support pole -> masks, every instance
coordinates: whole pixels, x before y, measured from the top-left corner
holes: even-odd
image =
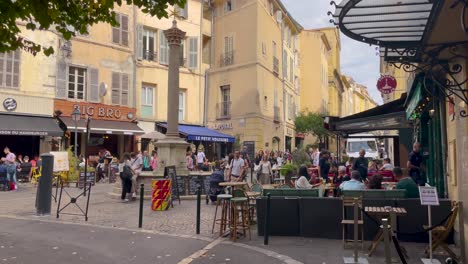
[[[432,243],[432,230],[430,230],[429,233],[429,258],[432,263],[433,256]],[[432,206],[428,205],[428,223],[429,227],[432,227],[432,220],[431,207]]]
[[[196,221],[196,233],[197,235],[200,234],[200,222],[201,204],[201,186],[198,186],[197,193],[197,204]]]
[[[143,212],[144,194],[144,186],[143,182],[140,186],[140,193],[139,210],[139,223],[138,227],[141,228],[142,228],[143,220]]]
[[[268,245],[269,240],[270,222],[270,213],[271,199],[271,195],[269,192],[267,195],[266,209],[265,213],[264,226],[264,245]]]
[[[50,154],[41,154],[42,162],[42,174],[39,180],[39,184],[37,190],[37,202],[36,215],[41,216],[50,215],[51,211],[52,191],[53,166],[54,160],[54,156]]]
[[[390,241],[390,233],[388,219],[382,219],[384,241],[385,257],[385,263],[387,264],[391,264],[391,260]]]
[[[461,202],[460,200],[458,203],[458,216],[459,224],[460,242],[461,253],[460,255],[461,263],[466,264],[466,253],[465,242],[464,223],[463,204],[462,200]]]
[[[354,208],[354,226],[353,224],[354,230],[354,239],[353,243],[354,249],[354,259],[355,263],[358,263],[358,232],[359,234],[358,227],[359,227],[358,223],[359,209],[358,202],[358,198],[354,198],[354,204],[353,202]]]

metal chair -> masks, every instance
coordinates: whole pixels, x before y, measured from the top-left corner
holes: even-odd
[[[258,184],[253,184],[250,188],[251,191],[254,192],[262,192],[263,188],[262,185],[257,183]]]

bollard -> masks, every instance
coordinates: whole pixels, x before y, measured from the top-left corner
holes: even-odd
[[[139,216],[139,223],[138,227],[141,228],[142,228],[143,220],[143,212],[144,194],[144,186],[143,182],[140,186],[140,193]]]
[[[390,236],[390,231],[388,223],[388,219],[382,219],[383,231],[384,240],[385,258],[385,262],[386,264],[390,264],[391,263],[391,259],[390,242],[389,240]]]
[[[50,215],[51,211],[52,191],[53,166],[54,160],[54,156],[50,154],[41,154],[42,162],[42,174],[40,178],[40,182],[37,189],[37,202],[36,215],[41,216],[46,215]]]
[[[269,192],[267,195],[267,199],[265,215],[264,224],[264,245],[268,245],[269,240],[270,218],[270,205],[271,195]]]
[[[196,233],[197,235],[200,234],[200,222],[201,198],[201,186],[198,186],[197,193],[197,204],[196,221]]]
[[[354,198],[354,227],[354,262],[357,263],[358,263],[358,239],[359,241],[358,235],[359,231],[358,230],[359,226],[358,221],[359,213],[358,198]],[[363,237],[362,239],[364,239]]]

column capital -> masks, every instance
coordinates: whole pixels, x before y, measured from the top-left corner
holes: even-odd
[[[186,33],[178,28],[176,20],[173,21],[173,26],[170,28],[166,30],[164,30],[164,34],[167,40],[169,45],[175,45],[180,46],[181,44],[181,40],[185,37]]]

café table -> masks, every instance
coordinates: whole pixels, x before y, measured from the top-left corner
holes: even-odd
[[[389,219],[390,224],[393,231],[397,231],[397,217],[406,215],[407,213],[406,209],[402,207],[393,207],[387,206],[385,207],[365,207],[364,209],[367,214],[371,216],[374,216],[378,218],[381,223],[384,218]],[[374,253],[376,249],[379,244],[384,238],[383,232],[380,227],[379,230],[375,236],[370,246],[368,255],[369,257]],[[403,252],[406,256],[406,249],[402,246],[401,247]]]
[[[249,184],[246,182],[222,182],[218,184],[220,185],[218,186],[225,187],[232,187],[233,189],[240,188],[244,187],[245,186]]]

